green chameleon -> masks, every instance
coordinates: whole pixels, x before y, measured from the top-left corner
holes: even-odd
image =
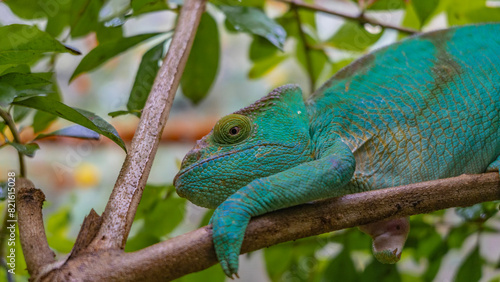
[[[215,209],[211,222],[213,229],[213,240],[218,259],[226,275],[231,277],[238,271],[238,258],[246,227],[251,217],[287,207],[320,199],[364,191],[487,171],[498,171],[500,163],[500,24],[483,24],[449,29],[418,35],[368,54],[341,70],[305,101],[299,87],[290,85],[279,87],[253,104],[220,119],[209,134],[197,142],[196,146],[186,155],[174,182],[178,194],[201,206]],[[399,260],[409,229],[408,219],[403,218],[371,224],[361,228],[374,238],[373,250],[376,258],[385,263],[393,263]]]

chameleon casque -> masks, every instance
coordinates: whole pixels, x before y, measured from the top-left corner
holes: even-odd
[[[290,85],[279,87],[253,104],[220,119],[209,134],[197,142],[196,146],[186,155],[174,182],[178,194],[197,205],[215,209],[211,222],[216,253],[224,272],[230,277],[238,271],[238,258],[246,227],[251,217],[279,209],[320,199],[364,191],[487,171],[498,171],[500,164],[500,24],[484,24],[442,30],[414,36],[364,56],[341,70],[305,101],[299,87]],[[409,228],[408,219],[403,218],[364,226],[364,230],[374,238],[374,254],[381,262],[394,263],[399,259]]]

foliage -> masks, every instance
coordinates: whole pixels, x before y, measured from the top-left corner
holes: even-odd
[[[77,55],[78,51],[64,44],[64,40],[80,38],[95,34],[99,44],[85,55],[71,76],[71,81],[81,75],[101,67],[103,63],[150,41],[157,40],[157,44],[144,53],[131,90],[126,110],[110,113],[111,117],[130,113],[139,116],[154,82],[161,61],[165,56],[171,31],[123,37],[123,24],[130,19],[148,16],[157,11],[169,11],[177,14],[182,1],[132,0],[121,11],[103,14],[106,1],[98,0],[53,1],[5,0],[4,2],[17,17],[33,21],[32,25],[14,25],[0,26],[0,107],[3,119],[0,123],[0,132],[6,141],[0,147],[11,145],[24,155],[32,157],[39,146],[32,141],[49,136],[68,136],[80,138],[95,138],[100,134],[109,138],[125,150],[125,145],[113,127],[103,119],[85,110],[70,107],[64,103],[54,76],[54,62],[62,52]],[[211,87],[218,75],[222,51],[220,32],[246,33],[252,38],[248,50],[252,66],[248,72],[249,79],[258,79],[266,76],[276,68],[294,60],[310,80],[310,88],[314,89],[327,78],[354,59],[368,52],[384,35],[394,31],[380,25],[378,30],[354,20],[346,20],[327,38],[321,37],[318,28],[318,12],[291,5],[277,6],[276,2],[259,0],[214,0],[202,18],[181,82],[182,93],[194,103],[202,101],[210,92]],[[263,250],[268,275],[272,281],[330,281],[334,276],[343,281],[433,281],[443,270],[443,260],[465,248],[464,243],[473,237],[474,245],[454,271],[455,281],[478,281],[482,276],[484,267],[500,270],[500,262],[484,259],[482,235],[499,232],[491,222],[497,219],[498,203],[494,202],[456,209],[456,213],[462,220],[448,222],[450,215],[444,212],[416,216],[411,219],[412,227],[401,263],[397,265],[383,265],[370,257],[370,241],[368,237],[353,229],[282,244]],[[353,0],[352,4],[356,6],[368,17],[372,13],[397,10],[403,14],[402,26],[421,30],[440,16],[445,15],[449,26],[490,21],[500,21],[500,8],[487,4],[487,0],[410,0]],[[175,195],[171,185],[146,186],[126,248],[127,252],[137,250],[168,238],[183,223],[186,201]],[[68,238],[68,225],[72,218],[67,206],[51,214],[47,223],[48,242],[57,252],[66,253],[70,251],[74,238]],[[19,130],[22,121],[36,133],[44,132],[56,118],[66,119],[79,125],[49,133],[41,133],[35,139],[23,143],[9,136]],[[225,279],[219,266],[215,266],[202,272],[184,277],[180,281],[221,281]],[[266,12],[271,9],[280,10],[273,19]],[[218,24],[216,14],[224,14],[224,24]],[[43,31],[36,25],[41,21],[47,23]],[[43,71],[33,71],[35,64],[42,65]],[[416,269],[405,265],[419,265]],[[202,222],[208,222],[209,213]],[[400,39],[407,35],[399,32]]]

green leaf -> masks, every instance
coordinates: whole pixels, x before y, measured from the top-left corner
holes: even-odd
[[[211,2],[217,5],[221,5],[238,6],[257,7],[262,8],[262,7],[264,4],[264,0],[243,0],[245,1],[237,0],[212,0],[209,2]]]
[[[136,45],[146,40],[161,33],[152,33],[150,34],[146,34],[138,35],[126,38],[123,38],[107,41],[99,45],[88,53],[82,60],[77,67],[69,80],[71,81],[80,74],[86,72],[90,71],[96,68],[108,60],[123,52]]]
[[[13,106],[13,120],[17,123],[21,122],[32,110],[28,108],[25,107]]]
[[[71,16],[70,21],[71,31],[70,33],[72,38],[77,38],[85,35],[92,31],[96,30],[101,25],[99,22],[99,13],[103,5],[104,1],[100,0],[73,0],[71,8]]]
[[[341,252],[333,259],[329,263],[324,271],[322,275],[321,281],[332,281],[334,277],[342,277],[342,281],[347,281],[345,282],[354,281],[360,281],[360,277],[359,273],[355,270],[354,264],[351,258],[349,250],[345,245]]]
[[[58,130],[52,132],[47,134],[40,134],[34,139],[37,140],[44,138],[53,136],[70,137],[83,139],[87,139],[98,140],[100,136],[99,134],[94,131],[82,126],[78,125],[73,125],[75,126],[71,126]]]
[[[252,79],[256,79],[261,77],[265,75],[271,71],[289,56],[281,55],[271,57],[263,59],[255,62],[250,70],[248,74],[248,77]]]
[[[53,73],[9,73],[4,75],[0,76],[0,105],[10,104],[15,98],[22,97],[29,97],[35,95],[50,93],[52,92],[52,81],[50,77]]]
[[[348,21],[341,26],[341,27],[326,43],[336,48],[345,50],[354,51],[363,51],[372,45],[379,40],[383,33],[373,34],[369,32],[360,24],[356,22]]]
[[[71,221],[70,208],[68,207],[64,207],[49,215],[46,226],[47,235],[47,239],[50,246],[57,251],[64,253],[69,253],[73,246],[73,241],[68,239],[67,237],[69,230],[69,226]]]
[[[270,18],[262,11],[256,8],[236,6],[230,6],[220,5],[219,7],[225,14],[228,20],[237,30],[261,36],[267,39],[274,45],[280,49],[283,50],[284,43],[286,39],[286,33],[283,27]]]
[[[473,251],[469,254],[456,273],[454,281],[457,282],[472,282],[479,281],[482,275],[482,270],[483,260],[479,252],[479,248],[480,247],[476,246]]]
[[[211,218],[215,210],[207,210],[202,219],[200,222],[199,227],[200,228],[209,224]]]
[[[70,107],[56,100],[45,97],[32,97],[24,100],[12,102],[13,104],[32,108],[52,114],[80,125],[95,131],[107,137],[113,141],[126,151],[125,144],[116,131],[112,126],[101,118],[90,112],[80,109]]]
[[[283,274],[289,269],[292,264],[294,260],[293,252],[294,250],[293,246],[289,243],[285,243],[267,248],[264,249],[264,256],[266,268],[268,274],[272,281],[279,281]]]
[[[456,214],[463,218],[463,219],[467,221],[478,222],[484,222],[490,218],[498,212],[498,207],[499,205],[497,200],[493,202],[486,202],[473,205],[473,206],[462,208],[459,207],[455,209]]]
[[[184,198],[180,198],[176,196],[171,196],[167,200],[159,201],[152,210],[151,213],[146,216],[145,221],[145,226],[150,234],[158,237],[162,237],[166,235],[175,229],[179,223],[181,223],[184,216],[186,200]],[[168,219],[169,220],[165,221],[165,215],[168,215]]]
[[[432,14],[439,4],[439,0],[414,0],[411,2],[413,6],[421,24],[422,25],[424,25]]]
[[[318,80],[323,70],[329,61],[329,59],[324,50],[318,50],[314,49],[308,51],[311,60],[312,68],[313,85],[316,89],[316,85]],[[302,41],[297,41],[296,54],[296,58],[301,66],[303,67],[306,72],[310,72],[307,66],[306,55],[305,57],[306,51],[304,45]]]
[[[164,10],[168,9],[168,5],[167,5],[165,0],[132,0],[131,2],[131,6],[133,10],[133,15],[138,15],[151,12]]]
[[[478,0],[474,1],[466,0],[449,0],[448,2],[447,9],[445,9],[449,25],[461,25],[468,24],[472,22],[468,15],[472,11],[485,8],[486,0]],[[474,20],[478,20],[477,18]]]
[[[11,73],[18,73],[27,74],[31,72],[29,66],[25,64],[15,64],[11,65],[3,65],[8,67],[0,73],[0,75],[3,75]]]
[[[202,271],[189,274],[182,277],[176,280],[176,282],[197,282],[201,281],[218,282],[223,282],[227,279],[226,278],[224,274],[221,270],[219,265],[215,265],[211,267]]]
[[[128,113],[136,113],[137,116],[140,116],[140,112],[143,108],[151,90],[153,83],[159,69],[159,61],[161,60],[164,50],[165,41],[164,41],[152,48],[143,55],[141,62],[139,66],[131,92],[128,101],[127,105]]]
[[[369,1],[367,2],[371,3],[367,8],[367,10],[393,10],[404,9],[405,7],[405,0],[379,0],[375,1]]]
[[[253,36],[253,39],[250,45],[249,50],[249,56],[250,60],[254,62],[267,58],[274,56],[277,52],[278,49],[267,40],[262,37],[258,36]]]
[[[374,259],[365,269],[361,277],[361,281],[373,281],[396,282],[401,282],[401,277],[399,273],[395,264],[383,264]]]
[[[36,26],[32,26],[17,24],[13,24],[11,25],[0,27],[0,49],[0,65],[9,64],[28,64],[33,62],[38,59],[44,54],[50,52],[71,53],[73,52],[47,33],[39,30]]]
[[[405,27],[412,28],[418,30],[422,27],[422,25],[419,18],[413,5],[408,5],[405,14],[402,24]],[[399,35],[399,39],[403,38],[407,34],[400,33]]]
[[[29,157],[34,157],[35,153],[35,151],[39,149],[39,145],[35,143],[21,144],[13,142],[8,142],[6,143],[12,146],[19,152]]]
[[[46,112],[40,111],[36,111],[35,115],[33,119],[32,128],[33,126],[34,133],[38,133],[44,130],[56,119],[57,119],[57,116]],[[52,91],[52,92],[46,95],[46,97],[54,100],[61,101],[61,97],[59,88],[57,84],[57,80],[53,78]]]
[[[181,81],[182,93],[194,103],[196,104],[202,100],[208,94],[217,74],[219,59],[220,46],[219,45],[219,36],[216,21],[207,13],[203,13],[193,44]]]

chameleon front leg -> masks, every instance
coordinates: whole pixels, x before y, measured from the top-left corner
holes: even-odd
[[[496,160],[490,164],[488,166],[486,170],[487,172],[491,172],[496,171],[500,173],[500,156],[498,156]]]
[[[343,195],[352,192],[345,189],[347,183],[351,179],[355,169],[355,159],[349,147],[341,141],[336,141],[319,159],[299,165],[290,169],[271,176],[255,180],[251,182],[226,199],[215,211],[211,219],[211,223],[213,227],[213,240],[218,259],[227,276],[237,275],[238,265],[238,258],[245,231],[251,217],[266,213],[275,210],[319,199]]]

